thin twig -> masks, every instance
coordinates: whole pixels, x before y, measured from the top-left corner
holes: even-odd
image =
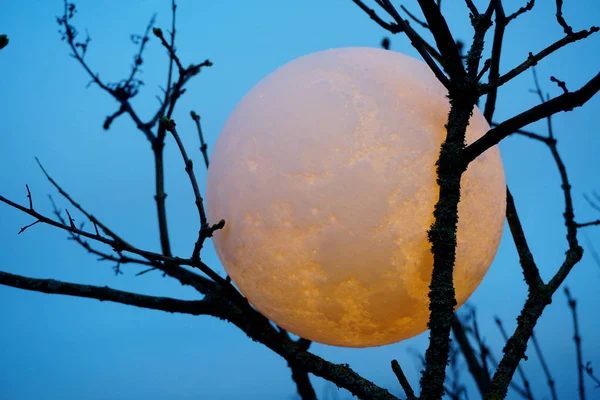
[[[564,33],[568,35],[573,34],[573,30],[571,26],[568,25],[563,16],[562,12],[563,0],[556,0],[556,17],[557,21],[564,31]]]
[[[577,317],[576,301],[571,295],[568,287],[564,287],[565,294],[568,300],[568,304],[572,314],[574,334],[573,339],[575,343],[577,362],[578,382],[578,386],[579,396],[580,400],[585,400],[585,389],[583,380],[584,378],[584,367],[582,353],[581,341],[581,337],[579,332],[578,315]]]
[[[398,361],[394,359],[391,362],[391,367],[406,395],[408,400],[415,400],[417,399],[412,388],[409,383]]]
[[[534,7],[535,1],[536,0],[528,0],[528,1],[525,6],[524,6],[520,8],[516,11],[508,16],[506,22],[508,23],[513,20],[517,18],[521,15],[528,11],[529,11]]]
[[[205,142],[203,133],[200,121],[200,117],[195,111],[191,111],[190,114],[196,125],[197,130],[200,142],[200,150],[203,156],[204,161],[207,169],[209,168],[209,160],[207,148],[208,147],[206,143]]]
[[[411,41],[411,43],[419,53],[424,60],[441,83],[447,88],[449,87],[449,80],[433,59],[442,60],[433,47],[428,45],[424,39],[420,37],[400,15],[397,11],[391,4],[390,0],[381,0],[381,4],[390,15],[395,20],[396,24],[391,24],[384,21],[371,9],[365,5],[363,1],[359,0],[351,0],[357,5],[375,21],[380,25],[392,33],[404,32]]]
[[[563,91],[563,93],[567,93],[569,92],[564,81],[558,79],[553,76],[551,76],[550,79],[551,81],[556,83]]]
[[[490,376],[477,359],[475,352],[468,340],[462,323],[455,313],[455,315],[452,321],[452,329],[454,336],[460,347],[462,353],[467,363],[470,372],[477,386],[481,396],[482,396],[489,391],[490,380]]]
[[[571,43],[584,39],[600,30],[598,26],[593,26],[589,29],[576,32],[570,35],[568,35],[557,41],[536,54],[530,53],[527,59],[519,65],[498,78],[495,86],[501,86],[535,65],[540,61],[554,52]],[[491,90],[491,85],[481,85],[481,94],[485,94]]]
[[[405,6],[401,5],[400,4],[400,8],[415,22],[422,27],[426,29],[429,29],[429,27],[427,23],[419,19],[408,10]]]
[[[524,278],[528,286],[529,292],[534,292],[540,289],[543,283],[533,256],[531,252],[526,238],[515,206],[514,199],[508,187],[506,189],[507,202],[506,215],[507,220],[519,257],[520,264],[523,272]]]
[[[198,184],[193,168],[193,162],[188,156],[182,141],[177,131],[175,122],[164,117],[161,121],[161,125],[164,125],[166,130],[172,134],[176,142],[185,165],[185,170],[189,177],[190,182],[193,189],[196,204],[200,220],[199,236],[194,248],[192,259],[199,259],[201,250],[205,240],[213,235],[214,231],[224,228],[225,221],[223,220],[216,224],[209,226],[205,210],[202,196],[201,196]]]
[[[165,125],[167,131],[171,133],[176,142],[185,165],[185,170],[189,178],[193,191],[198,212],[200,219],[200,229],[207,228],[208,226],[207,218],[203,203],[203,199],[200,193],[199,186],[193,168],[193,162],[188,156],[182,141],[177,131],[175,121],[165,117],[161,119],[160,123]]]
[[[491,129],[479,139],[465,148],[464,160],[467,165],[486,150],[497,144],[506,137],[527,125],[562,111],[569,111],[584,104],[596,94],[600,89],[600,73],[599,73],[579,89],[573,92],[565,93],[519,114],[503,122]]]
[[[555,381],[552,377],[548,366],[546,362],[538,342],[534,332],[533,332],[531,337],[536,353],[541,364],[548,383],[548,384],[553,400],[558,400],[555,385]]]

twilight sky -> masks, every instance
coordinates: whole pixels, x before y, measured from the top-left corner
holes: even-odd
[[[98,301],[22,291],[0,286],[0,399],[283,399],[295,399],[295,388],[285,361],[262,345],[252,342],[234,326],[213,318],[169,314]],[[47,196],[51,193],[61,208],[65,206],[33,161],[36,155],[57,181],[88,210],[137,246],[158,251],[151,153],[148,143],[127,117],[119,118],[108,132],[101,129],[105,116],[116,110],[116,102],[93,85],[86,89],[89,78],[60,39],[55,17],[62,12],[62,0],[26,0],[1,4],[0,33],[8,33],[11,44],[0,52],[0,109],[2,114],[0,157],[0,193],[25,205],[25,183],[31,188],[36,209],[50,216],[52,209]],[[226,118],[245,93],[264,76],[293,58],[323,49],[353,46],[378,46],[385,33],[349,0],[287,2],[274,0],[219,2],[180,0],[178,12],[178,51],[185,65],[209,58],[215,65],[193,80],[173,116],[193,158],[203,190],[205,176],[189,109],[199,112],[210,151]],[[156,273],[135,277],[140,268],[124,265],[124,275],[114,276],[110,263],[96,261],[62,232],[40,224],[17,236],[18,229],[33,220],[4,205],[0,205],[0,270],[29,276],[108,286],[134,292],[192,299],[196,292]],[[544,279],[551,277],[562,261],[566,247],[562,213],[564,207],[557,170],[546,147],[521,137],[511,137],[500,144],[506,172],[531,247]],[[129,73],[136,46],[128,39],[132,33],[142,33],[153,13],[157,12],[157,25],[166,31],[170,25],[170,2],[155,0],[81,0],[74,24],[93,38],[86,59],[104,81],[118,81]],[[583,200],[583,194],[599,191],[600,145],[595,118],[600,107],[599,95],[582,108],[553,118],[560,151],[570,175],[578,222],[596,219],[599,215]],[[477,307],[482,333],[499,358],[503,343],[493,318],[498,315],[511,333],[527,293],[513,243],[506,229],[495,263],[469,303]],[[315,344],[311,350],[331,361],[347,363],[365,377],[399,395],[400,390],[388,362],[397,357],[414,387],[418,384],[420,366],[415,354],[424,352],[428,336],[426,332],[410,340],[379,348],[347,349]],[[536,332],[563,399],[574,398],[577,388],[572,323],[562,289],[542,317]],[[166,158],[167,200],[172,247],[175,254],[190,254],[197,231],[194,202],[176,145],[167,139]],[[584,358],[600,370],[600,315],[597,305],[600,270],[588,251],[566,282],[578,300]],[[554,18],[553,1],[536,4],[535,10],[509,25],[501,71],[506,70],[563,36]],[[596,36],[561,50],[537,66],[543,88],[554,97],[562,92],[548,80],[554,74],[575,90],[598,72],[600,38]],[[146,84],[132,103],[145,119],[155,112],[168,66],[164,50],[153,36],[145,53],[142,78]],[[528,91],[534,86],[530,71],[501,89],[496,120],[501,121],[537,104],[538,98]],[[600,3],[596,0],[566,0],[563,14],[577,31],[600,21]],[[470,42],[472,33],[464,1],[444,1],[446,14],[455,37]],[[537,357],[531,347],[529,361],[522,363],[538,399],[550,398]],[[338,398],[338,391],[329,383],[313,378],[317,393],[325,399]],[[404,36],[392,36],[392,50],[418,56]],[[600,229],[589,228],[580,239],[585,248],[591,240],[600,251]],[[222,270],[210,243],[202,256],[207,264]],[[508,13],[525,4],[525,0],[504,1]],[[587,382],[589,398],[600,397],[600,391]],[[528,128],[546,134],[544,122]],[[416,0],[401,3],[416,12]],[[339,398],[348,398],[350,394],[339,390]]]

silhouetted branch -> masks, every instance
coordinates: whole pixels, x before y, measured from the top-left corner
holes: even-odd
[[[526,398],[532,400],[534,399],[531,389],[530,384],[520,363],[517,367],[518,372],[524,385],[524,389],[526,394]],[[501,320],[496,316],[495,321],[501,333],[504,340],[508,342],[508,336],[504,328]]]
[[[510,20],[506,18],[503,6],[501,1],[491,1],[490,5],[494,4],[495,18],[495,25],[492,48],[489,66],[489,71],[488,82],[490,89],[487,95],[483,113],[488,122],[492,121],[492,118],[495,110],[498,90],[497,83],[499,79],[499,75],[500,61],[502,52],[505,29],[509,21]]]
[[[455,314],[455,315],[452,321],[452,329],[455,339],[459,345],[462,353],[467,363],[470,372],[479,390],[481,397],[489,391],[490,381],[490,377],[483,365],[478,361],[474,350],[468,340],[462,323]]]
[[[486,150],[497,144],[503,139],[514,132],[532,123],[562,111],[569,111],[584,104],[596,94],[600,89],[600,73],[599,73],[578,90],[573,92],[565,93],[519,114],[499,124],[490,130],[480,138],[466,148],[464,153],[465,163],[469,163]]]
[[[548,383],[549,388],[551,392],[552,398],[554,400],[558,400],[555,385],[555,381],[552,377],[549,369],[535,335],[535,332],[532,332],[531,339],[534,345],[535,350],[542,367]]]
[[[197,208],[200,219],[199,235],[193,251],[192,259],[199,259],[201,250],[204,242],[207,238],[211,237],[215,231],[223,228],[226,222],[222,219],[216,224],[209,226],[202,198],[193,168],[193,162],[187,155],[187,153],[178,133],[176,128],[176,124],[174,120],[169,120],[165,117],[163,117],[160,123],[165,126],[165,129],[173,135],[181,154],[185,165],[185,170],[189,177],[194,194]]]
[[[524,6],[520,8],[516,11],[508,16],[507,19],[507,23],[517,18],[521,15],[529,11],[534,7],[535,1],[536,0],[528,0],[525,6]]]
[[[391,362],[391,367],[406,395],[408,400],[417,400],[413,390],[404,373],[398,361],[394,359]]]
[[[519,366],[520,360],[524,358],[527,342],[533,333],[533,329],[546,306],[551,303],[552,297],[573,268],[582,259],[583,251],[577,240],[577,225],[575,219],[570,185],[564,164],[558,152],[552,128],[551,113],[546,116],[548,124],[548,136],[545,142],[550,149],[561,178],[561,187],[563,191],[565,203],[565,211],[563,215],[567,230],[566,235],[568,246],[565,258],[558,270],[548,283],[542,286],[534,292],[530,291],[524,306],[518,318],[518,323],[515,332],[507,341],[504,351],[504,355],[492,380],[492,389],[486,398],[492,399],[504,397],[512,376]],[[539,96],[542,107],[564,96],[571,95],[575,92],[570,92],[551,100],[546,101],[541,91],[536,75],[534,77],[536,87],[535,93]],[[600,84],[600,73],[596,78],[596,84]],[[585,96],[594,94],[588,88]]]
[[[84,59],[84,55],[88,48],[89,39],[83,44],[75,42],[78,33],[76,29],[70,22],[76,12],[75,4],[69,3],[65,0],[64,7],[63,16],[57,18],[58,25],[63,26],[62,37],[68,44],[72,51],[72,55],[84,69],[90,77],[92,81],[118,101],[127,114],[133,119],[135,124],[139,127],[149,141],[153,142],[153,133],[148,129],[142,129],[144,125],[131,106],[129,102],[130,98],[137,94],[137,87],[123,86],[106,84],[100,80],[99,75],[93,71]]]
[[[564,31],[565,34],[569,35],[573,34],[573,30],[571,26],[568,25],[563,16],[562,12],[563,0],[556,0],[556,17],[558,22],[561,27],[563,27]]]
[[[39,213],[35,210],[20,205],[0,195],[0,201],[33,217],[38,221],[61,229],[76,235],[106,244],[118,252],[129,252],[143,257],[152,262],[163,262],[161,270],[168,275],[177,279],[183,284],[191,285],[201,293],[205,294],[209,289],[214,287],[213,282],[183,269],[178,265],[188,265],[199,269],[220,285],[225,285],[228,293],[232,295],[232,300],[245,302],[231,284],[227,282],[203,263],[201,261],[167,256],[137,248],[126,241],[89,213],[56,183],[40,164],[42,170],[48,179],[59,192],[64,197],[76,208],[103,231],[108,237],[99,235],[97,229],[95,233],[85,231],[69,223],[55,221]]]
[[[568,300],[568,304],[572,314],[574,334],[573,339],[575,344],[576,352],[577,363],[578,381],[578,386],[579,396],[580,400],[585,400],[585,389],[583,381],[584,377],[584,367],[582,354],[581,341],[581,337],[579,332],[579,328],[576,305],[576,301],[571,295],[567,286],[563,289]]]
[[[598,32],[600,28],[594,26],[587,30],[582,30],[566,36],[547,47],[543,50],[534,55],[533,53],[529,53],[528,59],[505,74],[499,77],[495,86],[501,86],[535,65],[544,58],[565,46],[576,41],[584,39],[594,33]],[[482,94],[488,93],[491,89],[491,85],[482,85],[480,89]]]
[[[596,385],[596,389],[600,388],[600,379],[594,375],[593,370],[593,369],[590,362],[587,362],[585,367],[585,371],[590,379],[592,379]]]
[[[209,165],[209,160],[207,148],[208,147],[206,143],[205,142],[200,121],[200,117],[195,111],[191,111],[190,114],[196,125],[197,130],[200,142],[200,150],[203,156],[206,168],[208,169]]]
[[[401,5],[400,4],[400,8],[415,22],[422,27],[426,29],[429,29],[429,27],[427,23],[419,19],[408,10],[405,6]]]
[[[164,117],[160,121],[160,125],[164,125],[166,130],[171,133],[175,140],[179,149],[185,165],[185,170],[189,178],[193,191],[198,212],[200,219],[200,229],[204,229],[208,227],[207,217],[205,212],[202,195],[201,196],[198,184],[193,168],[193,162],[188,156],[182,141],[177,131],[175,121]]]
[[[357,5],[375,21],[385,29],[392,33],[404,32],[411,41],[411,43],[419,53],[441,83],[447,88],[449,84],[448,79],[443,72],[433,60],[436,59],[441,62],[442,58],[432,46],[428,45],[424,39],[413,30],[408,23],[404,20],[393,6],[389,0],[381,0],[377,3],[394,19],[395,24],[388,23],[384,21],[371,9],[366,6],[362,0],[351,0]]]
[[[0,37],[0,50],[4,48],[8,45],[9,41],[9,39],[7,35],[5,34],[1,34]]]
[[[102,287],[90,285],[86,285],[64,282],[52,279],[43,279],[31,278],[0,271],[0,284],[26,290],[52,294],[58,294],[95,299],[102,301],[107,301],[129,305],[144,308],[164,311],[174,313],[181,313],[193,315],[214,315],[211,305],[206,300],[188,301],[165,297],[150,296],[117,290],[107,287]]]
[[[316,400],[317,397],[309,377],[309,373],[305,370],[299,367],[292,364],[289,364],[292,374],[292,378],[296,385],[298,393],[302,400]],[[305,339],[301,338],[296,342],[304,351],[308,350],[312,342]],[[284,331],[282,330],[288,338],[289,340],[289,335]]]
[[[118,256],[103,252],[92,247],[90,243],[82,238],[81,236],[69,230],[70,235],[69,239],[73,240],[90,253],[99,256],[98,261],[112,261],[117,263],[117,267],[115,269],[115,274],[121,273],[119,267],[122,264],[130,264],[151,265],[155,268],[161,268],[159,263],[142,259],[134,258],[123,255],[121,251],[114,247],[112,251],[117,252]],[[50,198],[54,213],[58,220],[65,226],[67,226],[66,222],[51,196]],[[83,229],[83,225],[82,223],[79,229]],[[96,227],[96,235],[99,235]],[[73,228],[74,224],[69,226]]]
[[[478,10],[472,0],[465,0],[465,2],[472,16],[476,17],[480,15]]]
[[[528,244],[516,209],[513,197],[508,187],[507,188],[507,199],[506,218],[519,256],[519,260],[522,268],[524,277],[530,292],[533,292],[540,289],[543,284],[540,274]]]
[[[466,75],[456,43],[451,34],[448,26],[439,8],[433,0],[417,0],[420,6],[442,57],[444,67],[451,79],[460,80]],[[389,0],[384,0],[392,7]]]

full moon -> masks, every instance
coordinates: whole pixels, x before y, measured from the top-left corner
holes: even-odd
[[[282,328],[302,337],[325,344],[347,347],[370,347],[398,342],[426,331],[429,314],[428,290],[434,261],[426,233],[433,222],[433,208],[439,197],[435,168],[445,131],[449,107],[447,92],[425,63],[399,53],[375,48],[343,48],[318,52],[293,60],[266,76],[241,100],[227,120],[214,147],[207,181],[207,212],[211,221],[226,220],[225,229],[214,232],[214,244],[220,260],[236,286],[255,308]],[[506,197],[504,173],[499,152],[495,146],[473,161],[462,178],[462,195],[459,207],[458,242],[454,281],[458,304],[462,305],[479,285],[495,257],[503,229]],[[490,128],[479,110],[475,108],[467,132],[467,144],[476,140]]]

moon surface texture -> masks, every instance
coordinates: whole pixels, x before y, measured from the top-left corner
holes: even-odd
[[[426,331],[429,314],[428,294],[433,264],[427,232],[433,222],[433,210],[439,196],[435,168],[449,110],[447,92],[425,63],[399,53],[375,48],[341,48],[314,53],[291,61],[262,79],[238,104],[223,127],[212,153],[207,185],[207,212],[211,222],[226,219],[225,229],[214,232],[214,246],[230,278],[254,307],[282,328],[307,339],[326,344],[347,347],[368,347],[395,343]],[[479,285],[495,256],[503,230],[506,198],[504,171],[497,146],[475,159],[463,176],[458,229],[457,259],[454,274],[457,302],[462,305]],[[479,109],[474,110],[467,132],[467,143],[472,143],[490,129]]]

